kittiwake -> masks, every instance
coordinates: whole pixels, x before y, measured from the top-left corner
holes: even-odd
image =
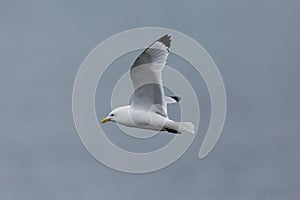
[[[174,96],[165,96],[162,81],[161,73],[166,63],[167,57],[168,57],[171,40],[169,35],[165,35],[154,42],[146,49],[142,53],[135,61],[130,70],[130,75],[134,88],[133,99],[131,104],[129,105],[119,107],[110,112],[108,116],[103,119],[100,123],[104,123],[111,121],[130,127],[160,131],[167,131],[171,133],[180,133],[185,132],[190,133],[194,133],[194,125],[190,122],[176,122],[168,118],[167,111],[167,103],[175,103],[180,101],[180,97]]]

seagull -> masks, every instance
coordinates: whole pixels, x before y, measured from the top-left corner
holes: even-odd
[[[131,104],[129,105],[118,107],[111,111],[108,116],[101,121],[102,124],[111,121],[130,127],[153,130],[156,131],[165,131],[176,134],[184,133],[194,133],[194,125],[190,122],[177,122],[168,118],[167,109],[167,104],[179,102],[181,98],[176,96],[165,96],[162,81],[162,77],[161,73],[166,63],[171,43],[171,37],[167,34],[154,42],[139,55],[130,69],[130,75],[134,88],[133,99]]]

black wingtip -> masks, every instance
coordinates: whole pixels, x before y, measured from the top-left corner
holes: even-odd
[[[182,133],[177,130],[173,129],[165,128],[165,130],[171,133],[178,134],[179,134]]]
[[[177,96],[169,96],[177,102],[179,102],[181,99],[181,97]]]
[[[167,34],[165,35],[156,41],[158,41],[162,43],[169,48],[170,48],[171,42],[171,36]]]

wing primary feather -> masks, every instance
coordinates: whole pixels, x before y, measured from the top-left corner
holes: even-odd
[[[166,34],[154,42],[140,54],[133,64],[130,69],[130,74],[134,87],[134,92],[133,97],[132,106],[142,108],[146,110],[150,109],[154,112],[158,112],[162,115],[167,117],[167,109],[164,94],[162,82],[161,72],[164,67],[165,66],[171,43],[171,36]],[[178,101],[173,98],[173,101]]]
[[[168,51],[169,51],[169,50],[171,43],[171,39],[170,38],[172,37],[167,34],[165,35],[156,41],[158,41],[162,43],[166,46]]]

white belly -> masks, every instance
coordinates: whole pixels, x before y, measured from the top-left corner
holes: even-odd
[[[157,130],[162,130],[168,120],[168,118],[153,112],[147,112],[142,110],[130,109],[128,113],[128,118],[129,120],[125,122],[124,123],[120,122],[122,124],[130,127],[134,127],[146,129]]]

